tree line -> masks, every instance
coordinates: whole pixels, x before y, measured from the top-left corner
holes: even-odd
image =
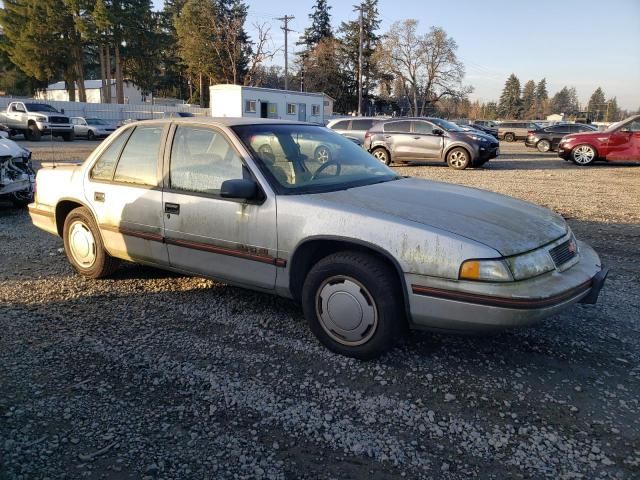
[[[151,0],[5,0],[0,12],[0,90],[13,95],[28,95],[54,81],[63,80],[72,100],[85,101],[84,79],[101,79],[107,101],[123,103],[123,82],[130,79],[147,95],[178,98],[206,106],[209,84],[228,83],[275,88],[284,88],[284,72],[281,66],[268,65],[281,48],[274,45],[271,33],[272,26],[267,22],[253,24],[253,39],[247,32],[248,6],[241,0],[165,0],[162,11],[153,11]],[[423,33],[417,20],[410,19],[393,24],[388,32],[381,32],[377,0],[363,0],[362,5],[362,72],[363,110],[367,112],[396,111],[406,114],[433,114],[445,99],[463,99],[473,89],[463,85],[464,66],[456,54],[457,44],[442,28],[432,27]],[[349,112],[358,110],[360,22],[356,16],[335,26],[332,22],[331,7],[326,0],[316,0],[309,15],[309,25],[297,41],[289,81],[290,89],[324,92],[334,98],[336,111]],[[115,98],[110,98],[111,90],[105,86],[116,84]]]

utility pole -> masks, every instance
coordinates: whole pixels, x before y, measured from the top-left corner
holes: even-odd
[[[275,19],[283,22],[282,30],[284,31],[285,37],[284,59],[285,63],[285,90],[288,90],[288,33],[293,30],[288,28],[289,21],[294,19],[294,16],[284,15],[286,16]]]
[[[358,70],[358,108],[357,112],[358,116],[362,116],[362,85],[363,53],[363,16],[364,4],[354,6],[354,11],[359,11],[359,47]]]

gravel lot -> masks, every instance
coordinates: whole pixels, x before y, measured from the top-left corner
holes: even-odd
[[[439,165],[396,166],[399,173],[476,186],[522,198],[552,208],[566,217],[578,237],[591,243],[612,270],[598,305],[577,307],[536,327],[488,337],[463,337],[413,332],[404,345],[378,361],[364,363],[330,354],[311,336],[297,304],[204,279],[186,277],[127,264],[111,279],[88,282],[73,273],[61,249],[62,241],[32,227],[26,212],[0,205],[0,478],[376,478],[640,478],[640,167],[598,165],[580,169],[551,155],[528,151],[521,145],[502,145],[502,156],[483,169],[458,172]],[[36,161],[82,160],[97,143],[30,143]]]

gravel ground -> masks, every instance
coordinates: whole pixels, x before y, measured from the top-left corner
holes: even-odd
[[[466,337],[413,332],[404,344],[378,361],[364,363],[330,354],[307,330],[300,308],[292,302],[203,279],[186,277],[134,265],[124,265],[113,279],[85,281],[73,273],[62,252],[62,240],[33,228],[25,212],[0,205],[0,478],[374,478],[640,478],[640,240],[640,168],[606,166],[578,168],[549,154],[530,153],[522,145],[503,145],[503,155],[483,169],[457,172],[438,165],[397,166],[398,172],[494,190],[550,207],[567,217],[577,236],[593,244],[612,271],[597,306],[578,305],[536,327],[488,337]],[[28,144],[37,160],[81,160],[97,144],[90,142]]]

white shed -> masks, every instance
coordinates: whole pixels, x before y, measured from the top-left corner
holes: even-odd
[[[221,84],[210,86],[210,109],[212,117],[249,117],[297,120],[323,124],[327,113],[326,100],[331,98],[321,93],[302,92],[287,90]]]
[[[47,86],[46,90],[37,92],[36,98],[49,101],[69,101],[69,95],[66,89],[65,82],[61,81]],[[87,99],[87,103],[106,103],[103,93],[101,80],[85,80],[85,88]],[[126,80],[123,82],[124,104],[140,104],[144,103],[144,97],[141,90],[131,81]],[[116,103],[116,81],[111,79],[111,103]],[[76,102],[79,98],[79,92],[76,84]]]

